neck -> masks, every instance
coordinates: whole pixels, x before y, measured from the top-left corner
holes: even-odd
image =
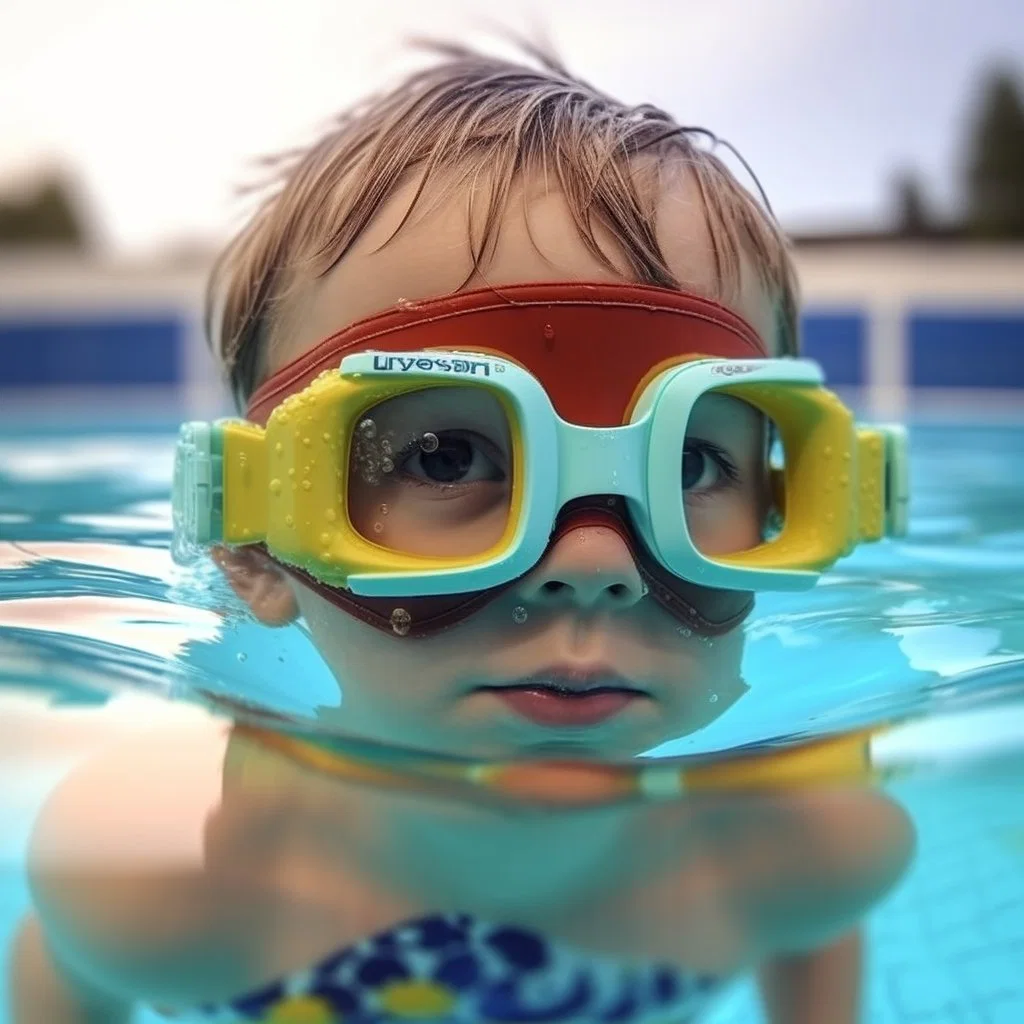
[[[357,859],[362,869],[429,900],[432,907],[472,905],[505,914],[563,903],[608,883],[625,859],[620,852],[632,832],[631,822],[642,808],[619,801],[602,806],[553,808],[550,802],[517,800],[486,784],[486,768],[438,760],[400,767],[342,752],[336,745],[236,724],[235,739],[245,754],[238,759],[235,782],[274,791],[278,799],[293,806],[300,805],[320,838],[337,855]],[[529,789],[548,787],[564,773],[561,802],[570,794],[573,765],[532,766],[548,770],[531,779]],[[591,778],[590,790],[599,788]]]

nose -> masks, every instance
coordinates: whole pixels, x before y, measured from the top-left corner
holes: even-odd
[[[611,526],[587,525],[572,528],[557,538],[540,563],[522,582],[518,588],[520,598],[535,605],[556,608],[583,608],[591,610],[624,610],[636,604],[645,594],[647,590],[626,540],[620,532]]]

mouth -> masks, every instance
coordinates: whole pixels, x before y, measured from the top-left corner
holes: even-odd
[[[489,692],[517,715],[535,724],[552,728],[584,728],[608,721],[638,701],[652,698],[648,692],[613,672],[571,669],[558,667],[505,683],[493,684],[477,687],[478,692]]]

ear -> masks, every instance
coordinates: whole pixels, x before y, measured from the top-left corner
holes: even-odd
[[[250,609],[259,622],[269,626],[284,626],[298,618],[297,602],[284,571],[263,551],[253,547],[228,548],[220,546],[213,549],[211,555],[214,562],[219,567],[232,590]]]

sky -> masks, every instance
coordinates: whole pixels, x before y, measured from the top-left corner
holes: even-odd
[[[891,175],[904,167],[919,172],[936,207],[948,207],[957,197],[958,156],[983,69],[1000,61],[1024,76],[1024,1],[1004,0],[501,0],[317,0],[0,0],[0,189],[25,188],[48,165],[66,166],[80,181],[103,244],[118,253],[144,252],[195,239],[217,241],[236,224],[242,208],[232,198],[259,155],[309,140],[332,114],[391,80],[409,65],[402,38],[421,32],[484,43],[497,8],[502,25],[524,33],[542,27],[574,72],[625,101],[657,103],[686,123],[702,124],[736,145],[756,171],[784,225],[795,228],[879,223],[891,209]]]

